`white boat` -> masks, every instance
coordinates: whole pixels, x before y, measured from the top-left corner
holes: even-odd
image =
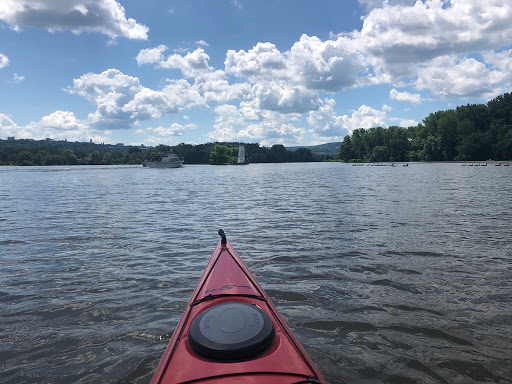
[[[239,145],[239,150],[237,162],[236,164],[239,165],[244,165],[248,164],[248,161],[246,160],[245,153],[245,148],[243,145]]]
[[[147,161],[143,163],[143,167],[158,168],[178,168],[182,166],[184,159],[179,157],[170,149],[169,153],[161,152],[157,153],[151,160],[152,161]]]

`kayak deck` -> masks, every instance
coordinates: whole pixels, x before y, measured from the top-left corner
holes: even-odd
[[[169,343],[152,380],[151,384],[190,383],[262,383],[322,383],[324,380],[312,361],[292,333],[250,271],[224,237],[219,243],[212,256]],[[221,313],[227,321],[228,326],[235,327],[224,334],[235,333],[253,318],[254,325],[260,326],[260,319],[269,319],[273,328],[273,336],[270,343],[263,345],[264,350],[237,360],[232,357],[226,361],[222,357],[223,352],[220,346],[219,360],[205,353],[215,353],[217,344],[215,341],[216,335],[212,336],[213,344],[204,354],[192,346],[196,345],[191,342],[198,329],[206,332],[210,331],[210,322],[215,311]],[[240,314],[240,319],[235,315],[239,313],[239,309],[249,308],[249,315]],[[251,335],[247,336],[251,343],[256,338]],[[197,316],[195,330],[192,325]],[[224,306],[229,311],[221,311]],[[233,345],[228,343],[227,349]],[[245,327],[252,328],[250,324]]]

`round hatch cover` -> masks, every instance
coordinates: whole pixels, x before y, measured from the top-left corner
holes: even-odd
[[[210,359],[225,361],[234,360],[238,361],[250,359],[261,353],[271,345],[274,339],[274,327],[271,319],[268,314],[255,305],[239,302],[226,302],[214,306],[203,311],[192,322],[189,334],[189,344],[193,351]]]

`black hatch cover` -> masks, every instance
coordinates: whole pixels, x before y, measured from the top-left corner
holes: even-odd
[[[275,333],[272,321],[268,314],[255,305],[239,302],[225,302],[209,308],[200,313],[192,322],[189,335],[189,344],[194,352],[215,361],[234,361],[247,360],[257,356],[269,347],[273,342]]]

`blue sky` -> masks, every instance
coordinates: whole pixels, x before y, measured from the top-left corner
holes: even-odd
[[[432,112],[469,103],[481,103],[512,89],[512,7],[510,0],[312,0],[308,1],[204,0],[198,1],[124,0],[3,0],[0,4],[0,138],[45,138],[147,145],[230,141],[257,142],[261,144],[310,145],[341,140],[354,129],[376,126],[415,125]]]

